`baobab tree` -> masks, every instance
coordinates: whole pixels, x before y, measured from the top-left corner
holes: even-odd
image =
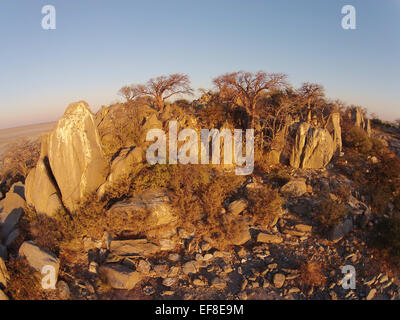
[[[188,76],[184,74],[175,73],[167,76],[163,75],[156,78],[150,78],[146,84],[137,84],[129,86],[125,86],[120,89],[119,93],[124,96],[127,102],[131,101],[140,96],[149,96],[154,98],[156,105],[161,113],[164,109],[166,100],[171,97],[178,94],[185,94],[189,95],[193,94],[193,90],[190,86],[190,81]]]
[[[192,95],[193,91],[190,86],[190,82],[189,77],[185,74],[181,74],[177,73],[167,76],[163,75],[149,80],[143,90],[143,94],[151,96],[154,98],[157,106],[161,112],[164,110],[166,100],[171,97],[178,94],[183,94]]]
[[[301,101],[301,105],[307,105],[307,113],[306,117],[308,122],[311,122],[312,116],[312,105],[316,111],[321,107],[321,103],[325,95],[323,86],[315,83],[311,83],[305,82],[298,90],[299,97]]]
[[[136,98],[140,96],[143,96],[146,89],[145,85],[142,85],[138,84],[136,85],[124,86],[120,89],[118,93],[125,98],[126,102],[131,102]]]
[[[213,80],[214,84],[218,89],[222,99],[232,102],[239,106],[243,107],[251,118],[251,126],[253,129],[255,125],[256,109],[256,105],[262,94],[268,94],[276,90],[286,87],[286,75],[279,73],[268,73],[261,71],[255,73],[240,71],[239,72],[229,73],[219,76]]]

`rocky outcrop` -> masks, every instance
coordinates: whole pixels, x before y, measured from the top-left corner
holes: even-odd
[[[277,133],[271,143],[270,150],[266,155],[266,162],[272,165],[281,163],[283,159],[282,158],[282,153],[284,152],[290,127],[293,123],[293,119],[289,116],[288,115],[285,121],[285,124],[281,130]]]
[[[51,217],[55,216],[57,212],[63,208],[59,193],[54,183],[50,174],[47,166],[44,159],[39,159],[36,168],[32,169],[28,175],[26,179],[26,192],[25,196],[27,200],[28,205],[35,208],[36,212],[40,214],[45,214]]]
[[[290,165],[293,167],[297,168],[301,167],[303,149],[304,149],[308,132],[310,128],[310,124],[305,122],[299,124],[297,131],[294,145],[292,148],[292,150],[290,158]]]
[[[17,227],[19,221],[24,212],[25,204],[26,206],[25,200],[21,196],[16,193],[12,192],[8,192],[3,200],[0,201],[0,242],[7,243],[9,237]]]
[[[355,107],[350,110],[350,118],[353,122],[355,126],[365,130],[369,136],[371,133],[371,123],[370,119],[366,118],[364,118],[364,116],[360,107]]]
[[[48,161],[48,153],[49,133],[42,136],[41,150],[41,154],[36,167],[31,170],[28,175],[25,182],[25,196],[28,206],[35,208],[36,212],[40,214],[45,214],[52,217],[60,210],[63,208],[61,198]]]
[[[129,148],[125,148],[121,150],[116,158],[112,161],[111,168],[111,173],[108,175],[107,180],[99,189],[98,193],[101,198],[109,188],[116,184],[124,179],[129,179],[130,175],[138,172],[142,168],[139,164],[143,162],[143,150],[139,147],[133,147]]]
[[[54,216],[56,212],[65,207],[71,211],[75,210],[81,201],[86,197],[96,192],[100,186],[104,183],[109,172],[109,165],[103,153],[94,118],[86,103],[81,101],[70,105],[52,132],[44,136],[42,140],[41,155],[36,167],[30,172],[26,180],[26,187],[25,194],[28,205],[34,207],[38,213]]]
[[[98,189],[105,181],[109,171],[109,166],[101,147],[99,136],[93,115],[85,102],[81,101],[70,105],[63,116],[59,121],[49,138],[49,143],[48,156],[51,170],[62,196],[63,203],[70,211],[74,211],[80,202],[87,196],[97,191]]]
[[[364,128],[365,123],[364,121],[364,117],[361,111],[361,108],[357,107],[355,108],[353,108],[351,113],[352,119],[354,123],[354,125],[360,128]]]
[[[301,123],[298,128],[294,145],[291,152],[290,163],[291,166],[297,168],[312,168],[316,169],[325,167],[330,161],[333,155],[335,149],[335,145],[332,138],[327,129],[312,127],[307,123]]]
[[[334,144],[334,153],[336,154],[340,154],[342,150],[342,138],[340,122],[340,114],[336,112],[335,112],[330,115],[327,127],[332,136]]]
[[[149,190],[144,192],[143,192],[135,197],[122,201],[116,203],[108,210],[107,214],[111,216],[116,216],[121,218],[124,216],[133,216],[139,212],[146,212],[147,215],[146,220],[147,230],[142,230],[147,232],[148,231],[153,230],[162,226],[166,226],[170,225],[172,228],[177,219],[177,218],[170,204],[170,200],[167,194],[160,190]]]

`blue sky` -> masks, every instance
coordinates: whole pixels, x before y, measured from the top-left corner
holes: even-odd
[[[361,104],[388,121],[400,117],[400,1],[396,0],[279,0],[274,1],[260,0],[144,0],[140,1],[126,0],[1,0],[0,7],[0,128],[55,120],[61,116],[69,103],[78,100],[86,100],[95,112],[99,107],[118,101],[117,91],[122,85],[143,82],[154,76],[178,72],[186,73],[191,77],[193,88],[210,88],[212,78],[222,73],[239,70],[277,72],[286,72],[295,88],[305,81],[323,83],[329,97],[341,99],[350,104]],[[341,26],[341,7],[347,4],[354,5],[357,11],[357,30],[344,30]],[[55,5],[57,30],[46,30],[41,29],[41,7],[48,4]]]

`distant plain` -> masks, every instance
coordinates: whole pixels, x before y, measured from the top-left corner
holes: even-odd
[[[46,132],[51,131],[55,124],[53,121],[48,123],[43,123],[25,126],[4,129],[0,129],[0,157],[5,150],[6,150],[8,146],[20,140],[27,139],[32,141],[39,138],[42,134]]]

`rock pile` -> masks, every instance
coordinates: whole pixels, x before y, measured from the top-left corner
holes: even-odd
[[[330,161],[336,149],[336,145],[333,140],[327,129],[313,127],[308,123],[300,123],[297,132],[294,145],[291,152],[290,161],[290,165],[295,168],[310,168],[317,169],[325,167]]]

